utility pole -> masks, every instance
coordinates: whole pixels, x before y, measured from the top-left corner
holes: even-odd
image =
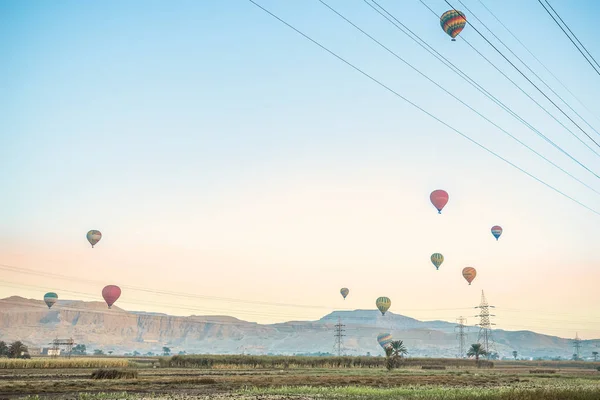
[[[579,337],[578,338],[578,333],[576,333],[576,336],[574,340],[573,341],[573,346],[575,350],[574,356],[576,357],[576,361],[580,359],[580,355],[581,341]]]
[[[491,326],[496,324],[491,323],[490,318],[495,315],[489,313],[489,308],[495,308],[495,306],[489,305],[482,289],[481,301],[480,305],[475,307],[476,308],[480,309],[480,314],[475,316],[480,318],[478,339],[477,342],[483,346],[483,348],[487,353],[487,358],[489,359],[491,354],[489,353],[493,349],[497,354],[497,352],[494,340],[492,336],[492,331]]]
[[[465,338],[467,335],[465,332],[465,326],[467,319],[462,316],[461,316],[457,319],[458,323],[459,324],[455,327],[455,331],[457,331],[456,336],[459,341],[459,349],[458,358],[464,358],[465,352]]]
[[[341,323],[341,319],[342,318],[338,317],[338,322],[335,326],[335,335],[334,333],[335,338],[334,351],[336,351],[339,358],[340,355],[341,357],[342,349],[342,338],[346,335],[342,332],[346,331],[344,329],[345,325]]]

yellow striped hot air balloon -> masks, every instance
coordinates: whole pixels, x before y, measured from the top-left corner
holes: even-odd
[[[376,301],[376,305],[379,310],[382,314],[383,315],[385,315],[385,312],[390,308],[391,304],[391,300],[387,297],[378,297]]]
[[[431,261],[436,268],[437,271],[441,265],[444,261],[444,258],[442,254],[440,253],[435,253],[431,255]]]

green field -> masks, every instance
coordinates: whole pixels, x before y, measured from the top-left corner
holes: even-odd
[[[561,362],[498,362],[479,369],[473,360],[432,359],[407,359],[401,368],[388,372],[382,365],[382,358],[322,357],[180,356],[170,358],[139,359],[111,358],[74,358],[70,360],[28,359],[31,367],[5,368],[0,370],[0,399],[189,399],[202,398],[263,400],[274,399],[439,399],[468,400],[472,399],[495,400],[600,400],[600,372],[596,369],[600,364]],[[112,362],[120,362],[111,371],[107,370],[91,375],[102,365],[108,365]],[[424,369],[432,366],[445,369]],[[68,366],[58,364],[62,362],[69,362]],[[92,359],[95,366],[89,366]]]

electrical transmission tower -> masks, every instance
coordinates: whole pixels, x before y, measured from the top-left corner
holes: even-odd
[[[573,341],[573,346],[575,350],[575,352],[573,355],[577,361],[578,360],[580,359],[580,355],[581,341],[579,337],[577,332],[574,340]]]
[[[59,351],[61,346],[65,346],[66,348],[66,357],[71,358],[72,349],[74,345],[75,344],[73,339],[72,338],[64,339],[60,339],[56,338],[50,343],[48,343],[53,345],[51,349],[51,358],[55,358],[59,356],[60,351]]]
[[[465,325],[467,320],[463,317],[462,316],[457,319],[458,323],[459,324],[455,327],[455,331],[457,331],[456,336],[459,341],[459,349],[458,358],[464,358],[465,354],[465,338],[467,335],[465,332]]]
[[[491,326],[496,324],[491,323],[490,318],[495,315],[489,313],[489,308],[495,308],[495,306],[489,305],[482,289],[481,301],[480,305],[476,307],[480,309],[480,314],[475,316],[480,318],[479,327],[479,331],[477,343],[482,344],[484,350],[486,351],[487,355],[486,357],[489,359],[491,355],[491,350],[494,350],[496,354],[498,354],[492,334]]]
[[[341,319],[342,318],[338,317],[338,322],[335,326],[335,335],[334,333],[335,338],[334,351],[336,351],[338,356],[341,356],[343,347],[342,344],[342,338],[346,335],[342,332],[346,331],[344,329],[345,325],[341,323]]]

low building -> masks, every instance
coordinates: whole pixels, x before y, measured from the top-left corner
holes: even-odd
[[[41,355],[54,356],[59,356],[62,350],[53,348],[49,348],[45,347],[47,348],[42,348],[41,353]]]

